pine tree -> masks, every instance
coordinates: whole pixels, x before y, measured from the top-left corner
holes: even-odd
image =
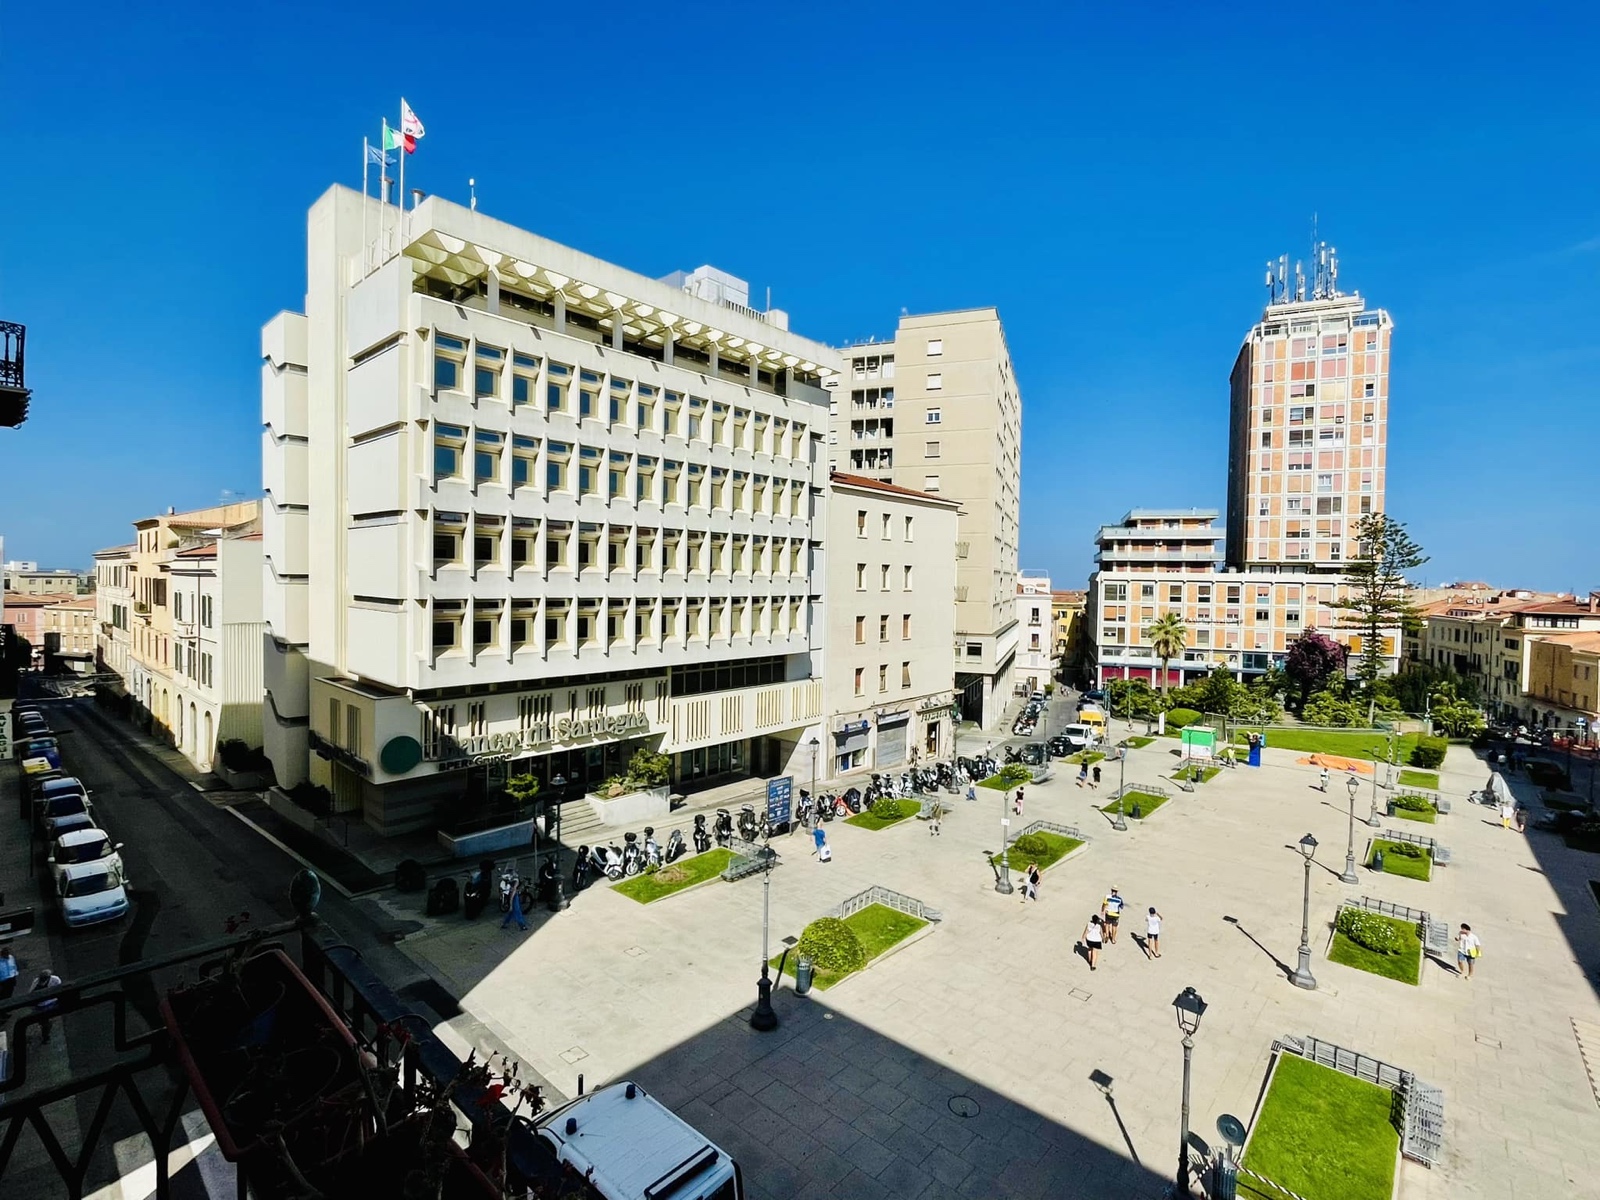
[[[1414,627],[1420,618],[1410,599],[1405,573],[1428,561],[1428,557],[1406,532],[1405,525],[1380,512],[1361,517],[1354,531],[1360,548],[1357,557],[1347,562],[1344,573],[1349,586],[1349,596],[1331,605],[1346,614],[1339,627],[1360,632],[1363,641],[1356,674],[1370,693],[1382,670],[1382,647],[1384,631]]]

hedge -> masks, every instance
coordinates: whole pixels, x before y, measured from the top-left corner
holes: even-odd
[[[1352,941],[1376,954],[1395,955],[1405,952],[1406,942],[1388,919],[1367,910],[1347,907],[1341,910],[1336,921],[1336,929]]]
[[[1181,707],[1170,710],[1166,715],[1166,725],[1171,728],[1180,729],[1201,720],[1203,714],[1194,709]]]
[[[1447,738],[1423,736],[1419,738],[1409,758],[1410,765],[1426,769],[1436,769],[1443,763],[1448,745]]]
[[[840,974],[846,974],[864,967],[867,961],[866,951],[853,929],[841,918],[824,917],[811,922],[803,931],[797,946],[797,953],[811,959],[819,968]]]

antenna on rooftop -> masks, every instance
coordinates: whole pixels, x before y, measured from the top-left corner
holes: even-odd
[[[1296,301],[1305,301],[1305,279],[1302,262],[1297,260],[1295,264],[1295,288],[1294,297]]]
[[[475,192],[475,178],[469,178],[469,206],[471,211],[476,211],[477,207],[477,200]]]

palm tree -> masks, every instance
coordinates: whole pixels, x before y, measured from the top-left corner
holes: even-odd
[[[1161,690],[1163,697],[1167,694],[1169,685],[1168,665],[1171,660],[1180,656],[1187,645],[1188,628],[1176,613],[1167,613],[1156,620],[1146,629],[1145,634],[1162,665]]]

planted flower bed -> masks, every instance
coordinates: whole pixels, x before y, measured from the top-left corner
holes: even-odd
[[[781,964],[784,973],[793,976],[800,954],[809,957],[814,965],[814,986],[825,991],[850,975],[866,967],[875,959],[928,925],[928,921],[880,904],[872,904],[844,918],[824,917],[810,923],[802,933],[793,952],[772,958],[774,968]]]
[[[700,854],[681,859],[674,863],[614,884],[612,890],[642,904],[647,904],[688,888],[715,878],[726,868],[734,856],[732,851],[723,847],[715,847]]]
[[[1157,809],[1167,802],[1167,796],[1141,790],[1131,789],[1122,795],[1120,802],[1122,812],[1128,819],[1146,819]],[[1100,808],[1103,813],[1114,815],[1118,810],[1118,801],[1114,800]]]
[[[1373,841],[1367,864],[1371,868],[1377,865],[1378,855],[1382,855],[1382,870],[1386,873],[1427,882],[1431,878],[1432,858],[1427,847],[1406,842],[1394,841],[1378,838]]]
[[[1409,820],[1432,824],[1437,821],[1437,811],[1432,801],[1425,796],[1402,794],[1389,799],[1388,806],[1390,815]]]
[[[1328,956],[1331,961],[1412,985],[1419,983],[1422,952],[1422,943],[1415,923],[1354,907],[1344,907],[1337,914],[1333,939]]]
[[[919,813],[921,809],[921,800],[911,798],[899,799],[881,797],[874,801],[868,810],[847,818],[845,823],[870,830],[879,830],[900,822]]]
[[[1030,863],[1036,864],[1043,872],[1084,844],[1082,840],[1044,830],[1038,830],[1020,835],[1012,841],[1003,855],[995,855],[992,860],[998,866],[1004,861],[1013,871],[1024,871]]]

